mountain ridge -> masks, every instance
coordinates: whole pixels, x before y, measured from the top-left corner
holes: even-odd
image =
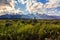
[[[44,14],[26,14],[28,15],[18,14],[14,15],[10,14],[4,14],[6,15],[1,15],[0,18],[1,20],[1,18],[5,19],[3,18],[10,19],[18,19],[16,18],[21,19],[19,18],[28,19],[60,19],[60,16],[51,16]]]

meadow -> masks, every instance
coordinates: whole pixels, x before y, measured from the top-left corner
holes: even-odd
[[[0,40],[60,40],[60,20],[41,20],[43,19],[39,20],[35,20],[37,19],[32,20],[28,20],[24,19],[26,20],[21,19],[19,20],[0,20]]]

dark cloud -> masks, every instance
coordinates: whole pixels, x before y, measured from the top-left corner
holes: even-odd
[[[10,4],[11,0],[0,0],[0,6],[3,5],[7,5],[12,6]]]

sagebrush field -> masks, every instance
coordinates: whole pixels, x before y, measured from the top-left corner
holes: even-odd
[[[0,20],[0,40],[60,40],[60,20]]]

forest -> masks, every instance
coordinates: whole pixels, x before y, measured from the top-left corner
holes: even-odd
[[[30,19],[25,20],[27,19],[22,20],[24,19],[19,19],[17,20],[0,20],[0,40],[60,40],[60,20],[46,20],[40,19],[42,20],[37,19],[39,20],[34,19],[32,20],[33,19],[28,20]]]

